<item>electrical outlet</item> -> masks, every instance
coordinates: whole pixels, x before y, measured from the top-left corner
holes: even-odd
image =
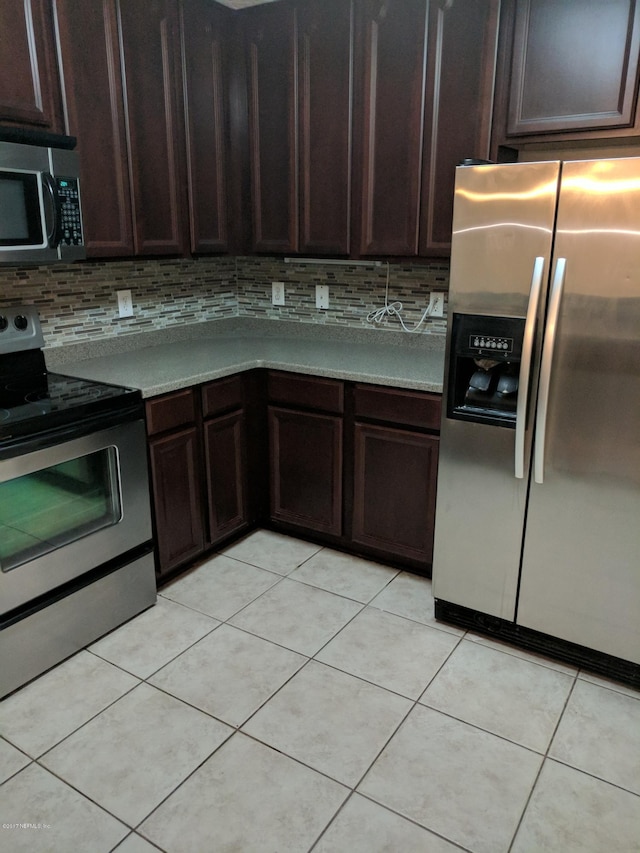
[[[430,317],[444,317],[444,292],[432,291],[430,295],[428,308]]]
[[[329,286],[317,284],[316,287],[316,307],[320,309],[329,309]]]
[[[280,282],[274,281],[272,284],[272,304],[275,305],[281,306],[285,304],[285,289],[284,282]]]
[[[119,317],[132,317],[134,314],[131,290],[118,290],[117,293],[118,308],[119,312]]]

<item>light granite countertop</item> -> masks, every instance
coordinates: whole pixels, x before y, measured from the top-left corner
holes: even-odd
[[[45,357],[49,370],[79,377],[137,388],[147,398],[255,368],[269,368],[319,376],[442,393],[444,362],[444,338],[436,335],[411,335],[379,329],[360,329],[248,318],[231,318],[158,331],[147,332],[58,347],[45,348]]]

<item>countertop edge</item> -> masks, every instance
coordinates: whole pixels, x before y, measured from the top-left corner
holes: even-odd
[[[297,328],[294,335],[286,334],[286,327],[266,320],[268,327],[261,323],[245,324],[248,334],[240,335],[237,322],[230,334],[205,334],[201,325],[192,337],[187,334],[181,339],[160,344],[143,334],[128,340],[125,350],[106,352],[98,346],[99,356],[69,361],[67,354],[45,349],[48,369],[64,374],[138,389],[146,399],[255,369],[262,368],[440,394],[443,388],[444,342],[428,341],[417,347],[414,340],[403,346],[397,339],[391,346],[377,336],[364,343],[359,335],[352,340],[338,340],[329,331],[324,337],[314,328],[307,336],[304,329]],[[76,350],[78,355],[87,356],[91,349]],[[276,336],[273,332],[282,330],[284,334]],[[208,326],[222,330],[226,324],[216,327]]]

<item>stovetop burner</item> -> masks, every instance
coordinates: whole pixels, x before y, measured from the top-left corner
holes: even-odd
[[[54,373],[46,373],[42,383],[42,377],[35,377],[33,386],[24,380],[15,384],[11,382],[0,385],[0,416],[3,425],[22,423],[31,419],[55,416],[57,420],[79,418],[85,413],[111,408],[124,398],[130,398],[140,393],[133,390]]]
[[[62,427],[83,429],[83,425],[89,423],[98,428],[101,420],[107,421],[120,412],[125,419],[134,413],[141,418],[143,407],[140,391],[46,371],[44,356],[40,345],[43,341],[38,316],[32,306],[20,306],[13,309],[0,309],[0,315],[8,317],[7,326],[0,334],[0,451],[21,438],[33,437]],[[8,329],[12,334],[5,338]]]

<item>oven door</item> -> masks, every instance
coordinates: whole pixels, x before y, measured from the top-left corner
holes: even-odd
[[[0,462],[0,615],[6,614],[123,555],[152,539],[144,422],[139,419]]]

